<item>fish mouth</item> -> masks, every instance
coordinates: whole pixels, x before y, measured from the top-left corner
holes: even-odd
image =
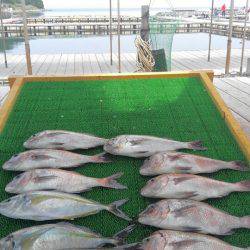
[[[15,192],[16,190],[12,183],[10,183],[6,185],[8,186],[5,187],[5,191],[8,193],[17,193]]]
[[[11,165],[9,161],[5,163],[4,163],[2,167],[4,170],[10,170],[11,169]]]

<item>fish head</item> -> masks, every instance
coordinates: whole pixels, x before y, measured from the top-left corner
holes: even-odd
[[[167,176],[163,175],[159,176],[158,176],[149,180],[145,186],[141,189],[141,195],[145,197],[150,197],[158,194],[168,185],[168,181],[169,181]]]
[[[28,185],[31,180],[33,179],[33,175],[31,171],[30,173],[29,171],[21,174],[20,174],[13,178],[13,180],[6,186],[5,191],[9,193],[21,193],[23,192],[23,188]]]
[[[24,156],[21,152],[21,154],[17,154],[13,156],[6,162],[4,164],[2,167],[4,170],[18,170],[19,165],[21,165],[24,159],[23,160]]]
[[[139,220],[138,218],[139,223],[149,225],[154,225],[156,226],[161,224],[162,220],[166,218],[168,215],[170,211],[169,207],[167,206],[161,206],[160,202],[149,205],[143,212],[142,211],[139,215]]]
[[[162,166],[164,160],[164,156],[160,153],[158,154],[156,154],[145,160],[143,164],[140,169],[140,174],[145,175],[154,175]]]
[[[31,136],[28,140],[24,142],[23,146],[26,148],[31,149],[40,148],[44,145],[43,144],[47,143],[48,138],[49,139],[48,135],[49,137],[49,132],[47,131],[42,131],[44,132],[40,132]]]
[[[162,231],[161,229],[161,231],[157,231],[153,233],[150,237],[146,238],[142,241],[142,249],[147,250],[163,249],[167,246],[168,240],[167,230]]]
[[[0,214],[14,214],[24,203],[25,199],[25,195],[17,195],[15,196],[14,196],[1,202],[0,203]]]
[[[7,250],[11,249],[15,249],[15,243],[13,235],[12,234],[6,237],[1,240],[0,241],[0,249]]]
[[[104,146],[104,150],[107,152],[112,153],[110,154],[114,153],[119,152],[121,148],[122,150],[124,139],[123,137],[117,137],[113,138],[107,141]]]

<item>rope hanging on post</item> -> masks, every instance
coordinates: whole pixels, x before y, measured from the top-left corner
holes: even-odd
[[[137,36],[137,37],[135,40],[135,45],[137,48],[137,65],[138,71],[146,72],[151,71],[153,71],[155,63],[155,61],[151,52],[150,43],[148,40],[147,42],[142,39],[141,36]]]

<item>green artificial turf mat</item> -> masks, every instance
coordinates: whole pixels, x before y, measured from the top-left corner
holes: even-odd
[[[145,134],[171,138],[182,141],[202,140],[208,151],[194,153],[209,157],[228,161],[235,160],[245,160],[244,156],[201,82],[199,78],[192,78],[157,79],[104,80],[94,81],[77,81],[69,83],[63,82],[37,82],[25,84],[22,89],[3,132],[0,136],[0,164],[2,164],[13,155],[24,150],[22,143],[32,135],[42,130],[59,129],[96,134],[102,137],[109,138],[122,134]],[[140,196],[139,192],[149,178],[139,176],[139,168],[144,160],[113,156],[113,162],[109,164],[90,164],[76,169],[77,172],[94,177],[104,177],[122,171],[124,175],[119,181],[128,186],[128,190],[111,190],[100,188],[94,189],[81,195],[106,204],[129,197],[129,202],[121,208],[131,217],[136,219],[138,213],[144,209],[152,200]],[[86,226],[106,236],[111,236],[128,225],[129,223],[105,211],[96,215],[77,219],[73,223]],[[249,193],[234,193],[224,198],[207,201],[214,206],[237,216],[250,215],[250,204]],[[42,224],[35,222],[12,219],[0,216],[0,238],[22,228]],[[222,239],[234,245],[243,247],[250,246],[250,231],[246,229],[240,229],[230,236],[222,237]],[[231,182],[236,182],[250,178],[249,172],[241,172],[229,170],[225,170],[214,174],[208,175],[216,179]],[[152,233],[155,229],[139,225],[128,238],[128,242],[138,242]],[[0,170],[0,201],[10,197],[3,189],[16,173]],[[77,151],[86,154],[93,154],[101,152],[101,148],[92,150]]]

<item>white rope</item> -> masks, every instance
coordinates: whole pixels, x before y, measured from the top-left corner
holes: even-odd
[[[137,38],[135,40],[135,45],[137,48],[137,65],[138,71],[147,72],[153,71],[154,65],[155,65],[155,61],[152,54],[149,41],[145,41],[140,37],[142,36],[137,36]]]

